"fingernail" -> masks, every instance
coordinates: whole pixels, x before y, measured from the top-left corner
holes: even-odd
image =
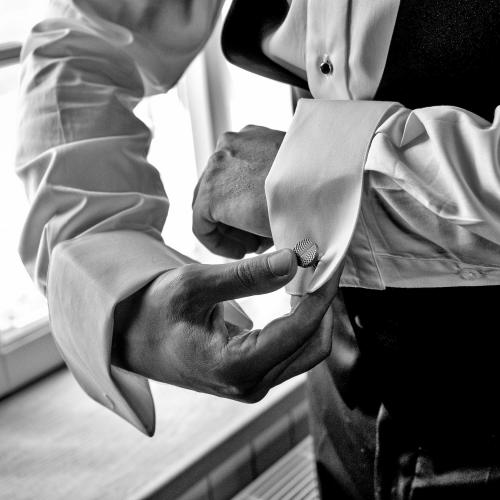
[[[290,271],[292,266],[292,261],[290,251],[283,250],[272,254],[268,258],[268,262],[271,272],[276,276],[283,276],[287,275]]]

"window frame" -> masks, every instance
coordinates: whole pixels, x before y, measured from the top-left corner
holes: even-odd
[[[58,351],[50,330],[49,321],[46,317],[20,328],[16,328],[3,332],[0,344],[0,398],[7,396],[23,386],[63,365],[63,361]],[[17,42],[0,43],[0,72],[5,67],[19,64],[22,44]]]
[[[8,395],[23,387],[46,374],[51,372],[63,365],[63,361],[58,351],[50,329],[48,318],[43,318],[23,328],[10,330],[6,335],[9,339],[0,345],[0,398]]]
[[[22,44],[18,42],[7,42],[3,43],[0,43],[0,69],[3,67],[19,63],[22,46]]]

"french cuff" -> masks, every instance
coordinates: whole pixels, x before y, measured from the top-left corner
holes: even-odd
[[[52,331],[59,349],[71,372],[87,394],[131,423],[144,433],[152,436],[155,426],[155,409],[148,382],[145,378],[110,365],[114,315],[114,309],[117,304],[140,289],[164,271],[178,267],[176,259],[171,256],[164,244],[150,236],[137,231],[115,231],[84,236],[57,244],[51,256],[47,293]]]
[[[53,251],[49,270],[47,294],[52,331],[58,347],[70,370],[85,392],[95,400],[115,412],[147,435],[153,435],[155,427],[155,411],[148,381],[143,377],[111,365],[111,352],[115,306],[164,272],[193,261],[165,245],[148,234],[137,231],[114,231],[84,236],[58,244]],[[236,303],[224,303],[225,320],[244,327],[251,327],[250,320]]]
[[[315,291],[340,271],[343,260],[352,238],[358,217],[361,198],[364,166],[370,143],[379,123],[395,103],[371,101],[342,101],[301,99],[291,125],[267,178],[265,187],[272,235],[276,248],[292,248],[302,239],[309,238],[318,244],[320,260],[316,268],[301,269],[287,287],[288,293],[299,295]]]

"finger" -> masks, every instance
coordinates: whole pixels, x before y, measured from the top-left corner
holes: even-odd
[[[233,131],[226,131],[219,136],[216,145],[215,152],[219,151],[223,149],[230,149],[230,148],[232,144],[238,136],[238,133],[237,133]]]
[[[213,304],[228,300],[272,292],[280,288],[290,281],[297,272],[297,264],[295,255],[291,249],[283,249],[276,252],[238,261],[233,263],[204,266],[199,276],[198,285],[200,291],[211,300]]]
[[[255,253],[259,254],[263,253],[267,250],[272,247],[274,243],[272,239],[273,238],[260,237],[260,244]]]
[[[213,253],[225,257],[239,259],[243,258],[247,253],[251,253],[257,250],[260,244],[260,237],[251,233],[227,225],[221,222],[216,221],[210,216],[207,203],[198,199],[199,183],[195,190],[195,194],[193,200],[193,216],[192,229],[194,234],[201,243],[209,250]]]
[[[262,367],[259,363],[252,362],[252,374],[255,379],[261,379],[255,385],[251,386],[251,391],[248,395],[251,400],[258,400],[266,394],[270,388],[309,370],[325,359],[330,354],[332,343],[333,315],[331,308],[329,308],[323,319],[317,332],[302,346],[291,355],[276,365],[267,370]],[[242,352],[247,352],[248,348],[244,344],[252,341],[252,336],[258,335],[258,331],[249,332],[245,335],[239,335],[230,339],[230,343],[233,351]]]
[[[193,232],[199,241],[209,250],[214,254],[233,259],[241,259],[250,253],[255,253],[259,254],[263,253],[273,245],[273,239],[267,238],[236,228],[227,225],[220,222],[215,223],[207,223],[206,228],[211,224],[211,231],[203,234],[200,232],[198,223],[193,225]]]
[[[240,259],[247,253],[245,250],[248,243],[242,242],[242,238],[236,238],[232,235],[220,230],[219,223],[212,218],[210,214],[209,202],[206,193],[202,190],[202,186],[207,170],[207,168],[200,178],[195,188],[193,196],[192,205],[193,212],[192,217],[192,229],[193,233],[204,246],[214,254],[229,258],[235,258]]]
[[[304,296],[290,314],[274,320],[261,330],[260,334],[255,339],[256,344],[254,350],[255,358],[262,366],[270,368],[277,365],[292,355],[306,343],[316,332],[338,289],[338,278],[336,277],[326,283],[323,287],[312,293]]]
[[[246,255],[247,251],[245,246],[241,241],[228,236],[222,235],[215,225],[213,232],[203,235],[196,235],[198,239],[208,250],[216,255],[232,259],[241,259]]]
[[[209,250],[214,254],[233,259],[242,259],[246,254],[256,252],[260,248],[261,242],[261,237],[236,228],[233,228],[222,223],[215,223],[211,232],[203,235],[197,234],[199,241]]]
[[[261,245],[262,238],[259,236],[241,229],[230,226],[223,223],[217,223],[217,229],[222,236],[229,238],[235,241],[240,243],[245,249],[245,253],[252,253],[257,251]]]
[[[193,193],[192,204],[192,208],[194,208],[195,203],[196,203],[199,191],[205,175],[206,170],[204,170],[198,181],[196,185]]]
[[[316,335],[298,351],[297,355],[287,361],[282,368],[271,372],[265,377],[267,382],[271,387],[282,383],[289,379],[306,372],[310,370],[329,356],[332,347],[333,331],[333,312],[330,307],[325,314]]]
[[[194,234],[203,245],[214,254],[229,258],[241,259],[247,252],[246,245],[252,246],[252,242],[245,242],[238,239],[228,232],[224,235],[219,228],[220,224],[210,220],[202,216],[200,211],[194,209],[193,214],[193,225],[192,229]]]
[[[239,130],[240,134],[242,132],[255,130],[257,129],[261,129],[268,130],[264,127],[258,126],[254,124],[248,124]]]
[[[291,295],[290,299],[290,303],[291,309],[294,309],[298,304],[302,298],[304,296],[300,295]]]

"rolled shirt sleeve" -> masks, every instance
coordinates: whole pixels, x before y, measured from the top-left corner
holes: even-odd
[[[164,271],[183,264],[187,259],[163,244],[161,233],[168,210],[168,201],[158,172],[146,159],[151,138],[150,131],[132,112],[143,96],[166,91],[173,86],[209,36],[222,4],[217,0],[193,1],[136,2],[123,0],[116,2],[56,0],[51,3],[47,19],[34,28],[23,49],[17,172],[24,183],[32,205],[20,241],[20,254],[29,272],[47,296],[53,334],[64,359],[80,384],[95,400],[110,408],[148,434],[154,433],[154,409],[147,380],[110,365],[114,307]]]
[[[399,104],[373,101],[339,101],[318,99],[300,101],[294,120],[271,170],[266,186],[272,233],[277,246],[291,247],[307,236],[319,244],[321,259],[316,269],[303,269],[289,287],[289,293],[299,294],[319,288],[345,263],[341,285],[380,289],[387,287],[425,287],[500,284],[500,167],[498,157],[500,127],[498,111],[492,124],[463,109],[445,106],[408,110]]]

